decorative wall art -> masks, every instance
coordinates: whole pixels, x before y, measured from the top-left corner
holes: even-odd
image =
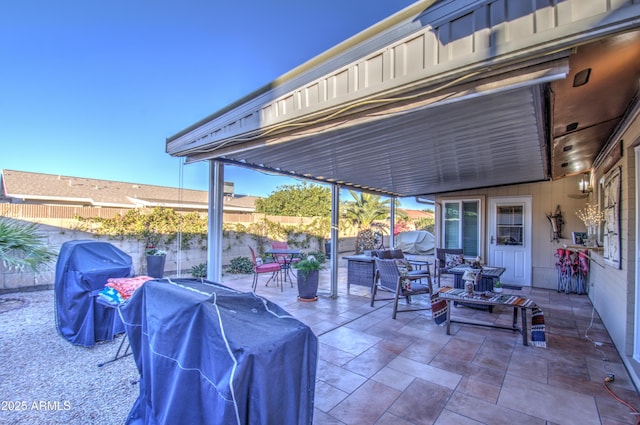
[[[606,178],[604,184],[604,216],[605,220],[604,231],[604,255],[605,263],[616,268],[621,268],[620,235],[620,213],[621,167],[616,167]]]
[[[562,234],[561,234],[564,222],[561,210],[560,209],[560,205],[557,205],[555,213],[547,213],[546,215],[551,225],[552,237],[551,241],[557,242],[562,238]]]
[[[574,245],[585,245],[587,241],[588,233],[586,232],[572,232],[572,240]]]

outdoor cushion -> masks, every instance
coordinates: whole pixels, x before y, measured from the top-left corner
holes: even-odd
[[[280,267],[281,268],[279,263],[264,263],[255,267],[256,273],[260,273],[267,272],[271,271],[272,272],[280,271]]]
[[[407,275],[408,273],[409,272],[413,270],[413,268],[411,264],[405,259],[394,259],[395,262],[401,275]]]
[[[393,259],[396,264],[399,273],[401,277],[400,278],[402,291],[411,291],[411,280],[406,278],[412,270],[412,266],[404,259]]]
[[[464,258],[462,254],[451,254],[447,253],[446,255],[445,253],[445,267],[448,269],[464,264]]]

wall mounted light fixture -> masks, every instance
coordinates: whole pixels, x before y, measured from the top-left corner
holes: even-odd
[[[592,190],[589,179],[590,175],[588,174],[583,174],[579,183],[579,190],[583,193],[590,193]]]

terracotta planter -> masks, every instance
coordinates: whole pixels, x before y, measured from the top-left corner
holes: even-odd
[[[317,292],[319,281],[319,270],[315,270],[310,272],[305,276],[302,272],[298,271],[297,275],[298,297],[300,301],[317,301]]]
[[[161,278],[163,277],[166,255],[147,255],[146,260],[147,258],[147,275],[154,278]]]

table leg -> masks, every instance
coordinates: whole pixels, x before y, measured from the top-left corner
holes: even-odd
[[[118,349],[114,358],[105,362],[101,363],[98,364],[98,367],[102,367],[107,364],[114,362],[122,358],[133,354],[130,350],[130,345],[128,341],[128,337],[126,333],[125,333],[122,340],[119,345]],[[125,349],[122,355],[120,354],[125,343],[127,344]]]
[[[526,309],[525,307],[521,308],[522,322],[521,328],[522,330],[523,345],[528,346],[527,328]]]
[[[446,323],[446,334],[449,335],[450,335],[451,314],[451,302],[450,300],[446,300],[447,304]]]

